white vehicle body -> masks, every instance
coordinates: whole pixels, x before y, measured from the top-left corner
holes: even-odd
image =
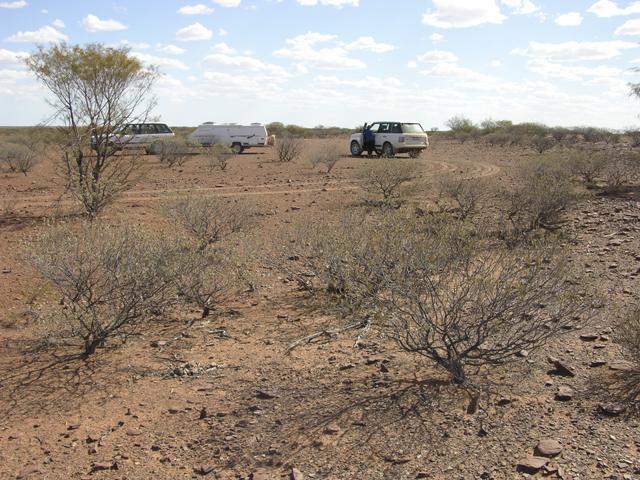
[[[221,144],[229,146],[236,153],[240,153],[247,148],[256,147],[263,147],[273,145],[273,137],[268,135],[266,128],[263,124],[255,123],[247,126],[234,124],[218,124],[211,122],[205,122],[189,135],[189,140],[195,143],[206,145]]]
[[[364,151],[390,157],[400,153],[408,153],[413,157],[418,157],[422,151],[429,147],[429,143],[428,136],[419,123],[411,122],[375,122],[367,126],[375,138],[374,142],[365,145],[364,131],[350,136],[350,151],[353,156],[359,156]]]
[[[153,142],[174,137],[174,133],[166,124],[160,123],[142,123],[138,124],[129,124],[124,126],[120,131],[113,135],[112,142],[126,147],[139,147],[151,145]]]

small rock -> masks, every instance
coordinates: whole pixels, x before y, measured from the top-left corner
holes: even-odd
[[[275,393],[265,390],[257,390],[255,396],[256,398],[266,400],[277,398],[277,396]]]
[[[564,363],[559,360],[553,362],[555,369],[554,373],[561,376],[571,377],[575,377],[576,374],[572,367]]]
[[[607,416],[617,416],[625,412],[626,406],[622,404],[616,403],[609,403],[605,404],[600,404],[598,407],[599,412]]]
[[[572,400],[574,395],[574,390],[569,387],[564,385],[559,387],[555,397],[556,400],[563,401],[568,401]]]
[[[272,480],[272,477],[264,470],[256,470],[251,474],[250,479],[251,480]]]
[[[517,470],[521,472],[532,474],[536,473],[547,464],[549,460],[544,457],[528,456],[518,462],[517,466]]]
[[[290,480],[304,480],[305,477],[301,471],[294,467],[291,472],[290,476]]]
[[[535,454],[542,457],[553,457],[559,455],[562,451],[563,447],[557,440],[551,439],[544,439],[539,441],[535,449]]]
[[[590,367],[595,368],[601,367],[606,365],[608,361],[604,360],[594,360],[590,363]]]
[[[323,433],[330,435],[335,435],[340,434],[341,430],[339,426],[335,424],[331,424],[327,426],[324,428]]]
[[[112,462],[94,462],[91,467],[92,471],[116,470],[117,470],[118,466],[116,462],[110,461]]]
[[[181,409],[180,409],[176,407],[169,407],[168,412],[171,414],[176,414],[181,412]]]
[[[200,475],[204,476],[214,472],[214,465],[202,465],[195,468],[194,469],[195,472]]]
[[[80,424],[71,424],[67,425],[67,430],[72,431],[72,430],[76,430],[80,428]]]
[[[591,342],[596,340],[601,336],[598,334],[582,334],[579,336],[580,340],[587,342]]]
[[[167,345],[167,341],[160,340],[156,340],[151,342],[151,346],[156,348],[160,348],[165,346]]]
[[[200,410],[199,419],[202,420],[208,418],[210,414],[209,413],[208,409],[205,407],[204,407]]]

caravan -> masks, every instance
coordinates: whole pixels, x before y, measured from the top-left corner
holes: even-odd
[[[245,149],[253,147],[259,147],[272,146],[275,140],[275,136],[269,136],[265,126],[259,123],[253,123],[248,126],[233,124],[217,124],[213,122],[205,122],[189,135],[189,140],[195,143],[203,145],[222,144],[229,146],[237,154],[242,153]]]

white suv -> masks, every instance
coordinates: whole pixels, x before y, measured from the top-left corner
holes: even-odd
[[[374,152],[379,156],[392,157],[396,154],[401,153],[407,153],[413,158],[418,157],[429,145],[428,137],[419,123],[391,122],[375,122],[369,125],[365,124],[362,132],[353,134],[350,139],[350,151],[353,156],[360,156],[364,150],[370,155]]]

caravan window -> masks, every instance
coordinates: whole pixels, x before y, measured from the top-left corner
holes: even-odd
[[[155,126],[158,134],[159,133],[171,133],[171,131],[169,127],[165,124],[157,124]]]

